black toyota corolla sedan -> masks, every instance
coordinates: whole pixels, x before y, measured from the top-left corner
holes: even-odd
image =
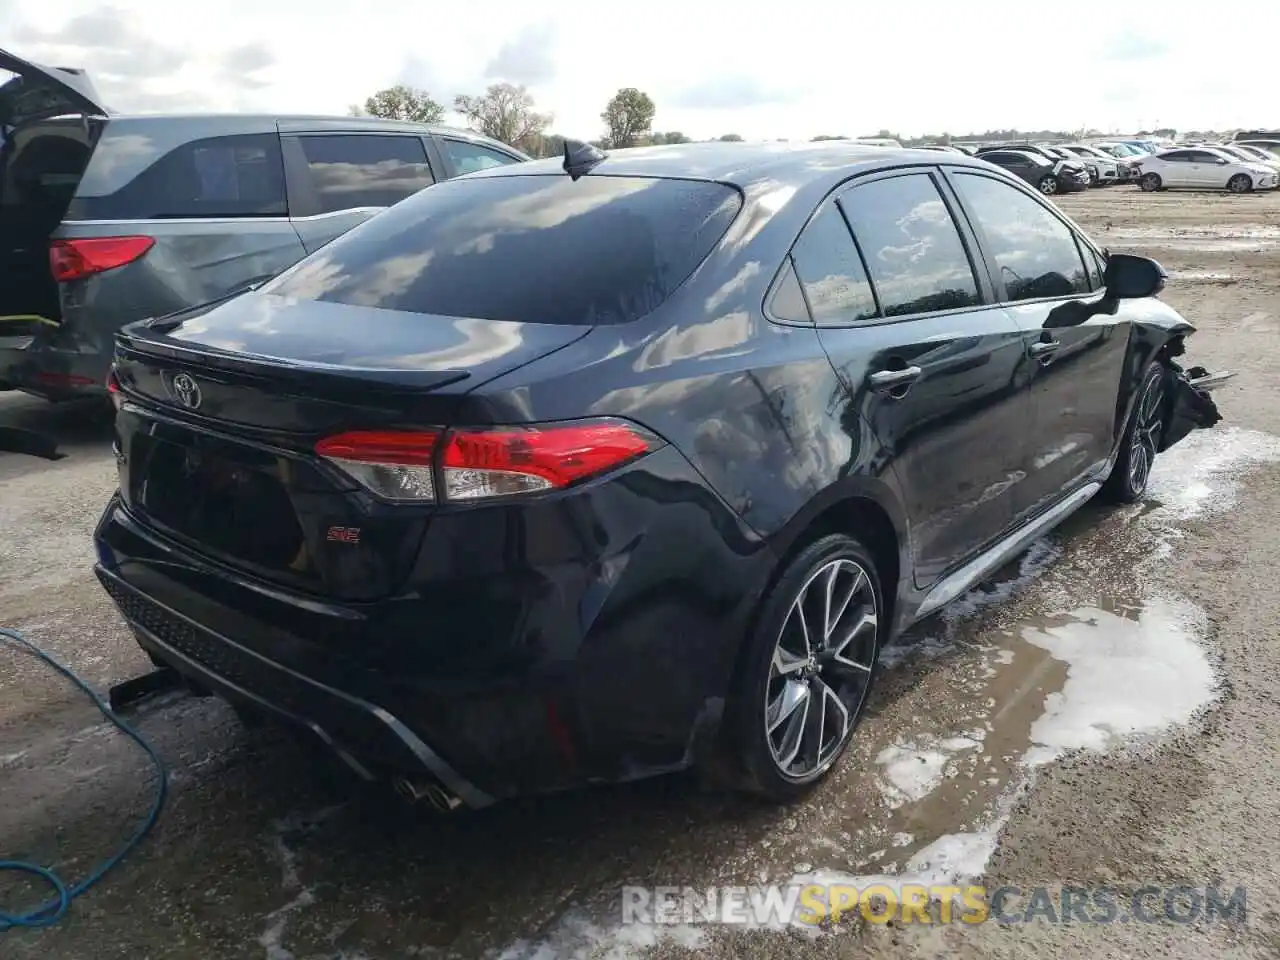
[[[638,777],[710,762],[768,798],[793,799],[825,775],[850,743],[886,641],[981,580],[1098,493],[1125,502],[1142,497],[1155,453],[1218,416],[1199,372],[1176,364],[1191,326],[1157,298],[1165,276],[1154,261],[1103,252],[1030,187],[981,159],[832,142],[807,145],[720,143],[601,152],[571,143],[564,158],[501,167],[445,182],[399,203],[250,293],[127,328],[118,338],[113,377],[120,486],[96,530],[97,573],[148,653],[200,690],[307,727],[357,771],[444,807],[479,806],[513,795]]]

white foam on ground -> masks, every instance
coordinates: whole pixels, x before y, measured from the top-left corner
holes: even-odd
[[[1149,484],[1148,497],[1161,505],[1154,513],[1166,520],[1186,520],[1228,508],[1236,501],[1240,472],[1259,464],[1280,462],[1280,437],[1259,431],[1219,425],[1213,428],[1195,431],[1156,458]]]
[[[944,779],[950,754],[942,750],[923,748],[910,743],[903,743],[884,748],[876,758],[884,781],[883,788],[890,807],[895,808],[907,802],[915,802],[926,796],[939,786]]]
[[[1136,620],[1093,608],[1070,612],[1072,622],[1060,626],[1024,629],[1022,638],[1067,664],[1067,681],[1062,690],[1046,697],[1045,712],[1031,727],[1033,749],[1027,762],[1044,763],[1074,749],[1104,751],[1129,737],[1154,734],[1186,722],[1216,697],[1217,685],[1214,671],[1196,637],[1204,631],[1204,614],[1189,603],[1162,599],[1147,600]]]

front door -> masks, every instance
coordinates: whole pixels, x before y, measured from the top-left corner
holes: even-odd
[[[852,404],[888,454],[911,525],[911,549],[916,583],[923,588],[970,557],[1009,528],[1027,418],[1027,398],[1016,376],[1023,353],[1020,331],[1004,309],[990,305],[990,279],[970,256],[971,237],[958,226],[932,167],[863,179],[826,204],[798,242],[792,254],[821,340]]]
[[[1022,334],[1031,396],[1031,420],[1022,472],[1026,474],[1013,508],[1018,519],[1028,519],[1102,471],[1111,453],[1115,431],[1119,388],[1130,329],[1123,305],[1113,314],[1104,311],[1099,255],[1051,205],[1006,180],[969,169],[951,168],[948,174],[992,268],[997,291]]]

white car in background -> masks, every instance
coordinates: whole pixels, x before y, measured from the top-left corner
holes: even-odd
[[[1059,143],[1050,145],[1072,158],[1083,162],[1090,174],[1091,179],[1095,185],[1106,185],[1116,183],[1128,178],[1128,164],[1122,165],[1119,159],[1083,144],[1064,144]]]
[[[1245,163],[1265,166],[1277,175],[1276,188],[1280,188],[1280,156],[1270,154],[1260,149],[1241,144],[1217,144],[1207,145]]]
[[[1099,141],[1090,145],[1117,158],[1130,159],[1139,159],[1150,155],[1150,153],[1130,144],[1110,141]]]
[[[1277,174],[1259,162],[1242,161],[1219,150],[1207,147],[1169,149],[1141,159],[1140,188],[1148,192],[1171,189],[1226,190],[1230,192],[1243,193],[1274,188],[1277,182]]]
[[[1233,141],[1233,145],[1240,146],[1245,146],[1261,150],[1275,156],[1280,157],[1280,141],[1268,139],[1249,139],[1241,141]]]

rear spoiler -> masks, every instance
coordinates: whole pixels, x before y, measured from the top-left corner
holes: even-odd
[[[116,333],[116,362],[162,360],[188,368],[223,372],[254,380],[268,379],[297,387],[304,387],[307,394],[349,398],[353,395],[388,394],[414,394],[431,391],[466,379],[472,375],[467,370],[424,370],[389,368],[364,368],[300,362],[223,350],[206,345],[196,348],[134,324],[127,331]]]

